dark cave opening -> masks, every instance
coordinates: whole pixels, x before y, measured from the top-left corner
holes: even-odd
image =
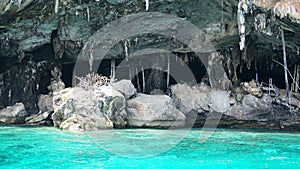
[[[118,81],[124,79],[130,79],[135,87],[139,92],[147,94],[161,92],[166,93],[168,88],[167,85],[167,80],[168,76],[167,69],[167,63],[161,67],[156,67],[155,63],[159,62],[162,60],[154,61],[150,68],[144,70],[144,74],[142,70],[141,61],[137,59],[135,60],[116,59],[115,62],[116,70],[116,74],[115,79]],[[173,55],[176,56],[170,58],[169,86],[178,83],[199,83],[206,74],[206,70],[204,66],[199,58],[195,57],[193,53],[177,53]],[[90,69],[89,62],[87,61],[76,63],[73,62],[62,64],[62,79],[67,88],[73,86],[72,81],[74,76],[84,76],[91,72]],[[96,59],[93,63],[93,70],[98,73],[105,76],[110,77],[111,73],[111,59],[104,59],[100,61]],[[143,73],[144,75],[144,83],[143,80]],[[148,60],[141,60],[146,62]],[[149,59],[156,60],[151,58]]]
[[[44,73],[43,71],[40,77],[40,81],[38,83],[39,86],[38,90],[40,94],[44,94],[45,95],[49,93],[48,85],[49,86],[51,82],[51,72],[49,71],[45,71]]]
[[[248,82],[252,80],[252,79],[256,80],[257,77],[258,82],[267,84],[270,82],[278,88],[285,89],[285,85],[284,70],[283,66],[278,64],[271,60],[268,60],[268,58],[264,59],[262,59],[255,65],[255,60],[252,61],[250,65],[251,65],[249,69],[247,67],[247,63],[243,63],[243,66],[239,65],[237,69],[237,75],[240,82]],[[294,73],[294,65],[289,65],[288,68],[293,76]],[[290,83],[290,86],[293,81],[293,79],[288,75],[289,85]]]

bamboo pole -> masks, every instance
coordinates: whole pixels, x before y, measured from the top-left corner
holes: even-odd
[[[111,81],[114,82],[115,78],[115,59],[112,59],[111,62]]]
[[[143,90],[142,90],[144,94],[145,90],[145,79],[144,68],[142,66],[142,82]]]
[[[295,88],[295,92],[298,92],[298,87],[297,87],[299,83],[299,65],[296,65],[296,77],[295,82],[296,80]]]
[[[138,69],[137,68],[135,69],[136,73],[136,77],[138,90],[139,92],[141,88],[140,85],[138,73]]]
[[[169,87],[170,75],[170,55],[166,56],[168,57],[167,60],[168,58],[167,72],[167,89]]]
[[[296,81],[293,81],[292,85],[291,86],[291,91],[296,91]],[[295,64],[294,70],[293,74],[294,72],[293,79],[297,79],[296,78],[297,64],[296,66]]]
[[[296,81],[293,77],[290,71],[287,69],[287,71],[289,75],[293,81]],[[274,62],[282,66],[283,67],[285,66],[281,63],[273,59],[272,59]],[[298,88],[299,91],[300,89],[300,88],[298,84],[296,83],[295,83],[297,88]]]
[[[286,88],[286,92],[288,98],[289,96],[289,85],[287,71],[288,68],[287,67],[286,51],[285,44],[284,34],[284,30],[282,28],[281,33],[282,39],[283,53],[284,69],[285,80]]]

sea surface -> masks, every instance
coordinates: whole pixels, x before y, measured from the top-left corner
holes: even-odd
[[[111,168],[149,168],[153,169],[162,168],[229,168],[250,169],[269,168],[273,169],[280,168],[289,168],[300,169],[300,133],[290,133],[266,130],[246,130],[220,129],[204,131],[200,129],[182,130],[127,129],[123,130],[106,130],[97,132],[75,133],[64,132],[52,127],[33,127],[11,126],[0,126],[0,168]],[[212,134],[207,140],[199,139],[205,134]]]

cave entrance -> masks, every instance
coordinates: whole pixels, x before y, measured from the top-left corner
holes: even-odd
[[[261,55],[256,61],[255,59],[248,63],[243,63],[237,67],[237,76],[240,82],[248,82],[252,80],[253,79],[261,83],[274,85],[279,88],[284,89],[285,87],[284,69],[283,66],[275,62],[274,63],[275,58],[280,61],[277,62],[283,62],[280,60],[281,56],[276,57],[266,56]],[[287,66],[290,71],[291,69],[291,75],[295,74],[294,70],[295,64],[291,64]],[[290,86],[293,81],[293,80],[290,75],[288,77],[290,84]]]
[[[148,54],[143,60],[137,57],[124,59],[104,59],[100,62],[99,60],[94,60],[93,70],[97,70],[97,73],[108,77],[113,78],[117,81],[124,79],[129,79],[133,84],[139,93],[152,94],[162,94],[168,92],[168,86],[179,83],[186,83],[195,84],[200,82],[206,74],[206,70],[200,59],[193,54],[195,53],[173,53],[168,63],[168,56],[160,53],[158,57],[154,57],[159,54]],[[73,72],[75,64],[74,62],[63,64],[62,69],[62,79],[67,88],[72,86]],[[80,68],[78,72],[76,72],[76,76],[84,76],[90,72],[89,61],[78,63],[76,66]],[[142,62],[147,63],[146,66]],[[98,69],[95,67],[99,65]],[[112,71],[113,68],[116,71]]]
[[[205,67],[199,58],[195,56],[195,54],[191,52],[181,53],[177,52],[172,54],[162,53],[152,53],[141,56],[134,56],[134,57],[122,60],[115,60],[115,64],[116,70],[115,78],[118,80],[125,79],[130,79],[134,85],[138,92],[148,94],[159,94],[168,93],[168,86],[178,83],[186,83],[195,84],[201,82],[202,78],[206,75],[206,71]]]

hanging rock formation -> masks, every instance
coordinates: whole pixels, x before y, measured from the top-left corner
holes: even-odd
[[[177,19],[163,20],[156,23],[151,21],[158,19],[151,15],[146,15],[149,20],[143,20],[144,25],[138,24],[134,26],[124,24],[124,28],[117,31],[121,35],[114,39],[114,34],[106,34],[108,41],[94,43],[90,45],[108,46],[115,43],[104,58],[116,60],[116,67],[120,70],[118,76],[134,78],[139,64],[131,64],[131,68],[117,67],[121,61],[128,61],[134,53],[143,49],[162,49],[177,56],[176,61],[181,59],[183,64],[190,68],[194,67],[193,73],[204,72],[209,74],[204,78],[198,76],[197,83],[206,78],[210,84],[218,84],[224,89],[232,89],[237,95],[228,99],[228,93],[219,91],[215,93],[211,91],[199,92],[200,89],[191,87],[183,87],[187,93],[196,91],[203,97],[198,98],[194,97],[190,98],[186,93],[174,92],[176,87],[172,87],[175,100],[180,111],[187,116],[186,119],[194,119],[186,115],[202,112],[206,113],[211,111],[231,113],[227,110],[228,104],[235,105],[237,111],[247,109],[248,102],[258,104],[263,97],[262,91],[249,85],[238,89],[252,95],[259,100],[249,96],[248,101],[244,97],[245,93],[240,93],[235,91],[242,81],[249,82],[252,78],[265,83],[272,82],[278,87],[284,88],[283,77],[283,67],[277,63],[282,63],[282,42],[279,34],[283,29],[289,70],[294,70],[294,66],[300,65],[299,57],[300,39],[300,6],[299,1],[280,0],[210,0],[190,0],[186,1],[178,0],[164,1],[150,0],[99,0],[93,1],[87,0],[75,1],[69,0],[43,1],[25,0],[21,1],[9,0],[2,0],[0,4],[0,109],[22,102],[30,115],[40,113],[27,119],[28,122],[38,123],[46,114],[50,115],[52,111],[46,111],[37,104],[40,94],[46,95],[57,92],[62,96],[61,90],[67,93],[73,90],[88,94],[80,89],[62,89],[66,87],[71,87],[73,83],[73,69],[81,50],[90,54],[79,63],[88,67],[87,72],[96,69],[97,56],[103,53],[96,50],[82,50],[86,43],[97,31],[116,20],[127,15],[154,12],[170,14],[182,22],[186,21],[196,26],[201,32],[194,32],[191,36],[201,43],[203,50],[202,67],[196,60],[195,52],[190,47],[195,47],[192,40],[185,44],[174,36],[164,36],[160,34],[147,33],[126,37],[125,31],[139,29],[145,27],[149,33],[154,25],[158,31],[170,32],[175,33],[182,28],[173,25]],[[61,102],[57,105],[52,116],[56,126],[60,126],[64,129],[77,130],[95,128],[95,122],[77,113],[77,109],[72,110],[70,105],[81,105],[74,100],[60,98]],[[150,86],[155,83],[155,90],[164,88],[163,92],[168,93],[164,69],[158,73],[150,70],[149,77],[154,77],[149,81],[145,80],[150,92],[154,90]],[[116,97],[122,98],[122,111],[124,106],[123,101],[135,95],[135,90],[131,85],[124,88],[116,87],[118,93]],[[117,116],[109,116],[114,124],[121,127],[125,125],[123,115]],[[106,123],[105,118],[97,116],[96,121],[105,128],[113,127],[110,122]],[[217,96],[224,99],[221,105],[215,105],[209,99],[208,94],[212,100]],[[98,71],[103,71],[106,77],[110,75],[107,71],[108,66],[105,60]],[[290,104],[294,106],[298,104],[296,94]],[[214,65],[221,65],[224,70],[214,69]],[[73,112],[74,117],[70,118],[65,111]],[[272,102],[286,103],[283,98]],[[170,84],[179,83],[173,79],[169,79]],[[187,100],[191,100],[194,105],[189,106]],[[207,47],[205,42],[211,42],[211,46]],[[220,76],[216,77],[209,76],[214,73]],[[136,76],[140,84],[142,77]],[[96,100],[87,104],[97,104]],[[102,33],[111,31],[103,29]],[[83,121],[90,121],[87,123],[80,123]],[[255,90],[250,92],[247,88]],[[177,98],[187,99],[181,101]],[[189,29],[184,33],[190,33]],[[118,113],[123,112],[118,109]],[[62,111],[59,115],[58,110]],[[151,93],[160,93],[156,91]]]

